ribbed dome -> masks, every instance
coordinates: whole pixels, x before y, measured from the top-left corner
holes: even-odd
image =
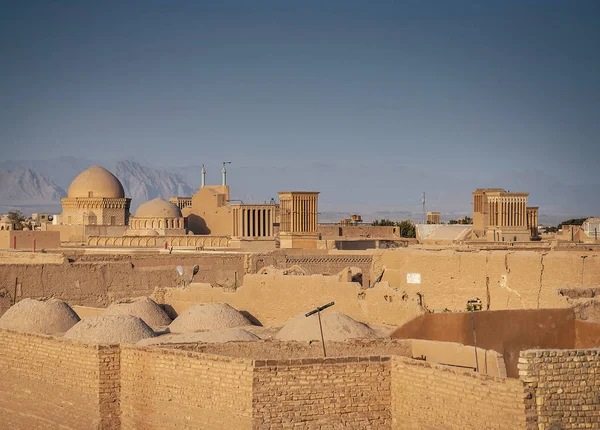
[[[135,217],[154,218],[179,218],[183,216],[179,207],[161,198],[156,198],[141,205],[140,205],[135,214]]]
[[[86,198],[90,197],[99,198],[124,198],[125,195],[123,187],[119,180],[109,171],[99,166],[93,166],[80,173],[72,182],[68,190],[68,198]]]
[[[5,223],[12,223],[12,222],[8,216],[6,215],[5,215],[0,218],[0,222]]]

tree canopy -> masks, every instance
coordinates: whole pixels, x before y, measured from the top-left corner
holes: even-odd
[[[387,219],[382,219],[380,220],[376,220],[371,224],[374,226],[388,226],[399,227],[400,231],[400,236],[407,238],[416,238],[416,228],[414,223],[410,220],[394,221]]]

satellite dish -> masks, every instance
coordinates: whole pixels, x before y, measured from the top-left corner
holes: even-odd
[[[199,270],[199,266],[198,265],[194,265],[193,270],[193,276],[197,274]]]
[[[53,220],[53,215],[48,215],[48,220],[51,221]]]
[[[177,266],[176,269],[180,276],[183,276],[184,275],[184,271],[182,267],[183,266]]]

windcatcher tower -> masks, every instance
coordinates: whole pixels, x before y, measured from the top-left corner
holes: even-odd
[[[303,191],[289,191],[285,192],[279,192],[280,206],[280,248],[316,248],[318,237],[318,196],[319,192]]]

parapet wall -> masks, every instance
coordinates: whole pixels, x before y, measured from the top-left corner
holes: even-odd
[[[122,346],[121,361],[121,419],[123,428],[161,429],[186,427],[208,429],[251,429],[252,405],[253,365],[251,360],[239,359],[166,349]]]
[[[248,360],[178,350],[129,346],[87,344],[49,336],[0,330],[0,415],[5,428],[149,428],[257,429],[294,427],[411,429],[430,428],[508,428],[547,429],[556,422],[564,428],[593,428],[600,420],[600,349],[523,351],[520,361],[521,379],[499,378],[404,357],[352,357],[286,360]]]
[[[378,357],[319,358],[309,359],[255,361],[253,393],[253,421],[255,429],[288,428],[320,428],[323,424],[328,428],[390,428],[391,422],[390,397],[390,377],[389,357]]]
[[[441,311],[447,308],[452,311],[465,310],[467,300],[481,298],[484,310],[553,308],[570,306],[565,298],[557,290],[567,288],[584,288],[600,285],[600,253],[587,251],[552,251],[548,252],[528,251],[485,251],[423,250],[407,248],[374,252],[372,279],[383,271],[383,281],[388,281],[391,287],[409,295],[420,294],[427,309]]]
[[[87,344],[50,336],[16,332],[0,329],[0,414],[3,428],[118,428],[120,424],[118,403],[120,370],[119,365],[119,346]]]
[[[528,396],[526,401],[529,409],[533,409],[537,418],[536,423],[540,429],[558,428],[562,429],[585,428],[598,428],[600,421],[600,349],[577,350],[529,350],[521,352],[519,362],[519,376],[525,383]]]
[[[526,419],[523,389],[523,383],[518,380],[494,377],[402,357],[394,356],[391,362],[391,404],[393,429],[414,429],[433,428],[456,429],[516,429],[525,427]]]

